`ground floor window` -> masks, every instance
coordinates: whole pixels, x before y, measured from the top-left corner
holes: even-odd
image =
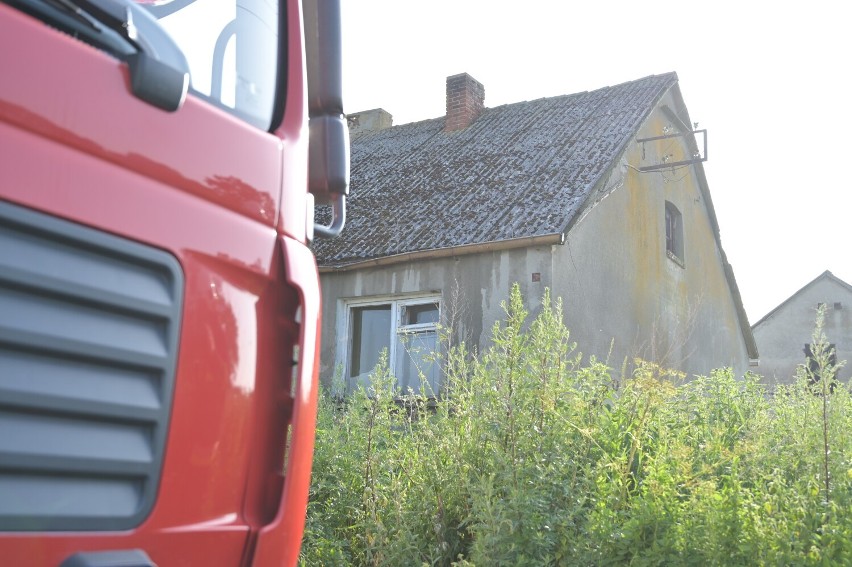
[[[347,340],[346,369],[347,387],[352,388],[369,384],[369,377],[378,363],[381,352],[386,350],[390,369],[396,378],[400,393],[415,393],[431,397],[437,396],[440,387],[438,363],[432,357],[438,346],[437,328],[440,317],[440,302],[438,297],[425,297],[376,301],[353,301],[347,304]]]

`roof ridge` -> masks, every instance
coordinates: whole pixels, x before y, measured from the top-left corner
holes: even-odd
[[[625,81],[614,85],[609,85],[590,90],[586,90],[556,95],[539,97],[534,99],[517,101],[504,103],[493,107],[484,107],[483,113],[489,111],[517,105],[577,96],[587,94],[592,94],[607,90],[616,89],[624,87],[653,79],[673,78],[673,83],[678,82],[677,73],[673,71],[659,74],[653,74],[637,79]],[[387,128],[370,132],[368,131],[357,134],[359,137],[365,133],[387,132],[389,130],[422,123],[434,120],[442,120],[446,117],[443,115],[437,117],[429,118],[393,125]]]

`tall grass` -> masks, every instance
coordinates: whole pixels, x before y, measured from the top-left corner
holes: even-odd
[[[491,347],[474,357],[460,344],[443,354],[447,394],[432,404],[401,402],[385,360],[376,368],[370,390],[360,390],[343,403],[324,395],[319,410],[314,471],[302,557],[304,565],[815,565],[852,564],[852,398],[846,385],[831,386],[827,354],[815,386],[803,370],[798,382],[768,397],[753,375],[737,379],[725,369],[686,382],[679,374],[639,360],[630,379],[615,382],[608,367],[594,360],[582,361],[562,320],[561,305],[545,294],[540,315],[530,322],[516,287],[505,307],[506,319],[493,327]],[[827,339],[815,334],[815,343],[827,353]]]

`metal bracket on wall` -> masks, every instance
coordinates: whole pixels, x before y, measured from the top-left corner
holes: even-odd
[[[706,129],[691,131],[692,136],[701,134],[703,139],[703,154],[696,151],[696,155],[693,159],[662,163],[654,165],[638,167],[639,172],[648,172],[694,164],[707,161],[708,154],[707,133]],[[637,139],[637,143],[641,143],[681,137],[685,137],[686,133],[675,133],[647,138]],[[693,145],[697,151],[697,143],[689,145]]]

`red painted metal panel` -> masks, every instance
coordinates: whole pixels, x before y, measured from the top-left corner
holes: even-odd
[[[6,77],[0,86],[0,120],[28,131],[213,202],[270,226],[276,222],[280,205],[281,141],[274,135],[262,133],[232,116],[191,96],[183,107],[175,113],[164,112],[136,98],[130,93],[127,66],[109,56],[4,5],[0,9],[0,46],[0,67]]]
[[[319,291],[319,278],[313,254],[303,245],[286,237],[281,238],[285,273],[288,283],[297,290],[300,308],[299,351],[292,415],[289,448],[282,495],[274,517],[259,533],[254,554],[254,566],[263,567],[278,565],[296,565],[304,527],[314,444],[318,392],[319,342],[321,303]]]

